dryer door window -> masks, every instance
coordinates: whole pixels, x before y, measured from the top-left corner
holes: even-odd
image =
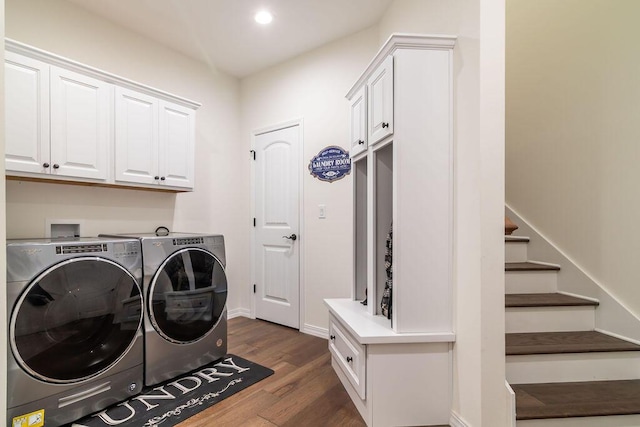
[[[149,290],[149,314],[153,327],[166,340],[176,343],[187,343],[196,341],[207,335],[215,327],[222,315],[225,307],[227,295],[227,282],[223,267],[217,258],[210,252],[197,248],[187,248],[175,252],[164,261],[152,279]]]
[[[106,370],[122,358],[132,346],[139,331],[142,319],[142,296],[138,282],[125,268],[110,260],[94,257],[79,257],[56,264],[43,272],[31,282],[18,300],[12,313],[10,331],[12,352],[22,367],[33,376],[44,381],[56,383],[70,383],[90,378]]]

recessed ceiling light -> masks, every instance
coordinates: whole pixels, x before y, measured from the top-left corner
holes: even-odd
[[[257,23],[265,25],[271,23],[273,19],[273,15],[269,12],[265,10],[261,11],[259,11],[254,17],[254,18]]]

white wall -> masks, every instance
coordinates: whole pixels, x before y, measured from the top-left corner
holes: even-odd
[[[7,185],[7,237],[44,237],[46,219],[84,219],[83,234],[89,236],[104,232],[123,232],[152,231],[161,224],[175,231],[212,232],[225,234],[227,246],[227,272],[230,285],[229,309],[238,308],[238,287],[250,281],[246,262],[249,246],[248,178],[234,166],[248,163],[245,147],[238,144],[239,100],[239,82],[235,79],[89,13],[64,0],[8,0],[6,4],[6,36],[104,70],[202,103],[197,113],[196,140],[196,190],[191,193],[172,194],[144,191],[11,181]]]
[[[640,317],[640,271],[636,267],[638,262],[640,230],[637,225],[640,217],[640,169],[637,162],[640,157],[640,128],[637,121],[640,116],[640,87],[638,83],[640,27],[636,24],[640,11],[640,2],[633,0],[540,0],[533,2],[525,0],[510,0],[507,5],[507,111],[506,194],[509,205],[633,313]]]
[[[5,203],[4,166],[4,162],[0,162],[0,267],[0,271],[6,271],[6,215],[4,207]],[[0,372],[7,372],[7,335],[6,292],[0,292]],[[4,66],[0,70],[0,158],[4,157],[5,147],[4,106]],[[0,375],[0,420],[6,420],[6,415],[7,389],[6,375]],[[4,0],[0,0],[0,37],[4,39]],[[6,274],[0,274],[0,289],[6,289]],[[4,45],[0,49],[0,56],[4,63]]]
[[[328,312],[323,303],[323,298],[349,297],[352,277],[352,186],[351,175],[333,183],[321,182],[308,173],[308,162],[323,148],[330,145],[339,145],[348,151],[349,114],[348,103],[344,97],[347,92],[379,48],[375,27],[326,45],[279,65],[245,78],[241,82],[242,125],[241,130],[242,144],[249,150],[253,131],[297,118],[304,119],[303,152],[304,163],[300,167],[303,174],[303,229],[299,232],[304,241],[303,274],[301,280],[305,296],[302,304],[305,316],[301,328],[308,327],[327,330],[328,324]],[[248,309],[251,305],[251,294],[248,286],[241,304]],[[318,204],[326,204],[326,219],[318,219]]]
[[[458,35],[458,41],[454,50],[454,70],[455,92],[454,109],[455,125],[454,130],[456,159],[455,170],[456,181],[455,220],[456,342],[454,346],[454,384],[453,411],[467,426],[505,426],[507,412],[505,388],[504,329],[504,255],[503,251],[504,169],[504,113],[503,88],[504,2],[499,0],[462,0],[454,2],[443,0],[395,0],[380,24],[379,42],[385,41],[392,32],[407,32]]]

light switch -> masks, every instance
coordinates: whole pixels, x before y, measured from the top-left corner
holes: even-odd
[[[317,216],[321,219],[325,219],[326,217],[326,207],[324,204],[320,204],[319,206],[318,204],[319,210],[319,216]]]

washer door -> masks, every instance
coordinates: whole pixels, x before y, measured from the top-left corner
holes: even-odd
[[[54,383],[69,383],[81,381],[95,376],[108,369],[120,360],[134,343],[142,321],[142,296],[138,282],[125,268],[109,260],[96,257],[79,257],[64,261],[49,268],[32,280],[18,300],[12,313],[10,328],[11,347],[15,358],[25,371],[41,380]]]
[[[149,293],[149,317],[154,328],[163,338],[171,342],[182,344],[197,341],[212,331],[222,315],[225,307],[227,295],[227,282],[223,267],[217,258],[210,252],[197,248],[186,248],[173,253],[163,263],[156,272],[150,284]]]

